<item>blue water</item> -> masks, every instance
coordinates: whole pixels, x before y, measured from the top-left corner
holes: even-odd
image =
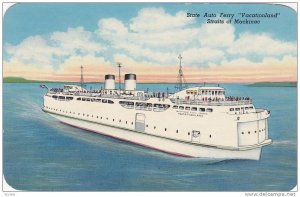
[[[260,161],[240,160],[217,161],[198,159],[190,159],[173,156],[96,134],[88,132],[62,124],[53,118],[41,111],[42,99],[45,89],[40,89],[38,84],[3,84],[3,167],[5,179],[9,185],[18,190],[37,191],[289,191],[297,185],[297,88],[289,87],[250,87],[242,85],[223,85],[226,89],[227,95],[240,96],[251,96],[256,106],[271,110],[271,116],[269,120],[269,135],[274,140],[273,144],[264,148]],[[169,91],[173,91],[174,84],[140,84],[137,88],[164,91],[168,87]],[[63,84],[46,84],[50,87],[61,86]],[[88,86],[97,87],[96,83]]]

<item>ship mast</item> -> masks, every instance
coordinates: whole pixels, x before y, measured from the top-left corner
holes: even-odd
[[[119,74],[119,90],[121,90],[121,75],[120,77],[121,64],[120,62],[116,63],[118,64]]]
[[[177,83],[175,87],[177,89],[179,90],[177,91],[180,91],[186,88],[186,83],[182,69],[182,65],[181,63],[182,57],[180,53],[178,57],[179,61],[179,72],[177,78]]]
[[[83,89],[84,85],[83,72],[83,66],[81,65],[80,69],[81,67],[81,74],[80,85]]]

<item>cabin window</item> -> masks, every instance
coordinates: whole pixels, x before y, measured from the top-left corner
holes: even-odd
[[[235,108],[236,111],[240,111],[240,108]]]
[[[212,95],[214,95],[214,93],[216,92],[212,91]]]
[[[197,111],[197,107],[193,107],[192,106],[191,111]]]
[[[107,103],[107,100],[106,99],[102,99],[102,103]]]
[[[179,106],[179,107],[180,110],[184,110],[184,107],[183,106]]]
[[[209,112],[213,112],[213,109],[211,108],[207,108],[206,111]]]
[[[253,106],[250,106],[249,109],[253,109]]]
[[[91,102],[95,102],[95,99],[93,98],[92,97]]]
[[[234,108],[230,108],[230,111],[234,111]]]
[[[167,131],[167,128],[165,128],[165,131]]]
[[[90,101],[90,98],[85,99],[88,101]]]
[[[73,100],[73,97],[66,97],[67,101],[72,100]]]
[[[86,98],[82,98],[82,101],[86,101]]]
[[[250,107],[245,107],[245,110],[248,110],[249,108]]]
[[[190,107],[185,107],[185,110],[190,110]]]
[[[199,111],[204,112],[205,112],[205,108],[199,108]]]
[[[153,108],[154,106],[153,110],[156,111],[163,111],[169,108],[170,106],[171,105],[163,104],[154,104]]]
[[[57,99],[57,96],[55,95],[53,95],[52,98]]]
[[[76,99],[80,101],[81,101],[81,97],[80,97],[78,98]]]
[[[173,109],[178,109],[178,107],[179,106],[175,105],[174,104]]]
[[[111,100],[108,100],[109,105],[110,104],[114,104],[115,103]]]
[[[65,97],[63,96],[59,96],[58,99],[61,100],[65,100]]]

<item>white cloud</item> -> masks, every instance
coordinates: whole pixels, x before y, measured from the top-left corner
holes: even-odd
[[[245,55],[249,55],[253,54],[261,56],[278,56],[287,54],[296,55],[297,49],[296,43],[288,42],[281,41],[273,38],[269,35],[264,33],[260,34],[242,33],[239,38],[229,47],[228,52],[232,54]]]
[[[178,12],[175,15],[167,14],[163,8],[144,8],[139,11],[137,17],[132,18],[129,26],[131,31],[138,32],[138,33],[155,32],[160,32],[165,30],[172,29],[181,28],[186,26],[189,24],[195,23],[195,19],[186,17],[186,13],[182,11]]]
[[[111,41],[114,43],[119,43],[117,42],[126,40],[128,34],[128,30],[122,22],[114,18],[105,18],[107,19],[103,19],[99,20],[98,25],[98,30],[96,31],[103,39]]]
[[[22,62],[26,64],[34,65],[39,66],[43,66],[43,67],[51,65],[51,61],[52,55],[55,50],[55,48],[49,45],[45,39],[41,36],[30,36],[22,41],[19,45],[13,46],[15,45],[7,44],[5,47],[6,52],[12,57],[10,59],[18,62]]]
[[[54,32],[48,35],[44,35],[32,36],[25,39],[20,43],[16,45],[6,44],[5,49],[8,56],[4,65],[18,65],[20,72],[22,65],[37,68],[41,66],[50,70],[59,70],[59,73],[70,72],[81,64],[86,65],[96,72],[98,68],[96,65],[105,65],[105,70],[109,70],[107,65],[114,65],[114,62],[120,61],[124,61],[128,68],[133,63],[136,70],[139,66],[147,65],[147,69],[152,66],[157,67],[169,66],[170,67],[178,65],[178,55],[180,52],[183,56],[183,64],[186,68],[192,66],[197,67],[224,68],[253,67],[257,68],[260,64],[262,69],[272,64],[279,66],[289,62],[294,66],[297,50],[296,43],[290,42],[285,42],[274,38],[268,34],[243,33],[238,36],[234,26],[230,24],[198,24],[195,18],[190,18],[186,17],[186,13],[182,11],[172,14],[168,13],[162,8],[147,8],[139,10],[137,16],[127,21],[122,21],[115,18],[103,18],[99,20],[95,32],[87,31],[83,27],[69,28],[65,31],[61,32]],[[250,57],[254,56],[260,56],[256,59]],[[99,53],[103,59],[99,59]]]
[[[192,66],[196,65],[197,66],[201,66],[201,64],[209,62],[210,63],[218,62],[222,60],[224,57],[224,52],[220,50],[216,49],[206,48],[189,48],[183,52],[184,60],[186,65]]]
[[[219,48],[231,46],[234,41],[235,37],[235,29],[233,25],[227,24],[205,24],[203,25],[202,25],[199,31],[199,35],[198,39],[200,44],[203,46],[208,47]]]
[[[93,41],[93,35],[91,32],[85,31],[83,27],[78,27],[76,28],[70,28],[65,32],[54,32],[48,36],[43,36],[39,35],[35,36],[31,36],[25,39],[19,44],[16,45],[6,44],[5,49],[7,53],[10,57],[7,62],[19,62],[25,65],[34,65],[37,67],[46,67],[53,66],[57,67],[68,57],[76,55],[86,55],[90,54],[92,55],[103,50],[103,47],[101,47],[100,43]]]
[[[83,27],[78,27],[76,28],[70,28],[65,32],[55,32],[50,36],[50,40],[55,42],[55,43],[57,50],[55,53],[57,55],[73,55],[77,53],[84,54],[93,54],[97,52],[99,52],[103,49],[101,45],[98,43],[92,40],[92,33],[88,31],[85,31]]]

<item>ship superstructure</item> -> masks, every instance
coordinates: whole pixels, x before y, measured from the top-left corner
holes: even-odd
[[[190,87],[173,93],[165,92],[147,92],[136,89],[137,76],[131,72],[124,75],[124,89],[117,89],[115,83],[115,75],[109,74],[105,76],[104,89],[88,90],[81,86],[75,85],[64,85],[63,89],[51,88],[44,96],[44,102],[43,111],[58,119],[62,122],[70,125],[140,145],[176,155],[188,157],[199,157],[221,159],[250,159],[259,160],[261,153],[262,147],[273,142],[268,137],[268,119],[270,112],[264,109],[256,109],[249,97],[226,97],[224,88],[217,86],[212,87],[208,86]]]

